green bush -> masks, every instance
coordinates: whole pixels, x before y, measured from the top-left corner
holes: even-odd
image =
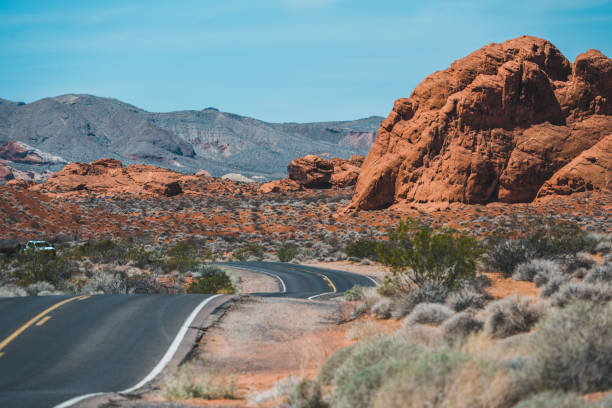
[[[374,260],[378,260],[378,245],[382,243],[375,240],[367,239],[359,239],[355,241],[350,243],[346,246],[344,251],[347,256],[361,259],[366,258]]]
[[[290,262],[297,254],[298,250],[297,246],[296,246],[292,244],[286,244],[279,248],[276,252],[276,254],[280,262]]]
[[[326,408],[330,406],[322,400],[322,391],[320,385],[315,381],[307,379],[304,379],[297,384],[290,394],[285,396],[286,402],[290,407],[303,408]]]
[[[235,288],[229,276],[221,269],[215,266],[207,266],[201,269],[203,276],[193,280],[185,289],[186,293],[195,294],[195,293],[206,294],[214,294],[218,293],[225,294],[231,294],[235,293]]]
[[[519,373],[519,378],[526,388],[536,392],[551,390],[567,390],[584,393],[608,390],[612,387],[612,330],[612,304],[601,305],[588,302],[577,302],[550,315],[537,326],[535,333],[530,336],[525,349],[531,357]]]
[[[510,237],[498,234],[489,238],[487,244],[488,249],[485,258],[485,264],[489,269],[502,272],[505,276],[510,276],[518,265],[536,258],[552,259],[561,258],[567,255],[573,255],[582,251],[593,252],[598,243],[597,238],[589,234],[574,224],[564,221],[546,218],[541,218],[525,225],[514,225],[512,231],[523,231],[520,236]]]
[[[25,286],[37,282],[46,281],[56,285],[69,278],[78,270],[74,262],[61,255],[54,255],[50,253],[41,251],[40,252],[28,251],[23,254],[20,258],[15,272],[16,278],[20,285]]]
[[[474,276],[478,262],[483,253],[483,249],[477,240],[462,232],[447,228],[436,230],[428,226],[420,226],[413,220],[401,221],[389,234],[389,243],[378,247],[379,258],[383,264],[390,267],[394,273],[406,273],[414,284],[421,285],[427,282],[438,282],[450,287],[456,287],[464,280]]]
[[[212,253],[197,242],[191,239],[187,239],[176,243],[167,251],[167,258],[165,261],[164,269],[168,272],[175,270],[177,270],[182,273],[191,271],[199,264],[207,260],[213,259],[215,257]]]
[[[259,259],[263,257],[265,253],[265,248],[261,245],[254,243],[250,243],[236,249],[232,253],[232,258],[239,261],[244,262],[248,260],[249,258],[254,257]]]

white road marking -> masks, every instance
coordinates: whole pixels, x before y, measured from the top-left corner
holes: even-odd
[[[323,293],[311,296],[306,299],[311,300],[312,300],[318,297],[329,294],[338,293],[336,292],[327,292]]]
[[[371,277],[366,275],[366,279],[367,278],[372,281],[375,285],[378,285],[378,283],[375,279]]]
[[[244,267],[240,267],[232,265],[227,265],[227,267],[232,268],[244,270],[257,273],[262,273],[268,275],[277,279],[280,283],[281,287],[281,292],[279,293],[286,293],[287,291],[286,286],[284,282],[281,277],[277,275],[260,269],[255,267],[249,267],[251,268]]]
[[[214,295],[202,301],[192,312],[187,318],[180,329],[175,338],[162,358],[149,374],[138,383],[132,387],[117,393],[124,394],[132,392],[143,386],[156,377],[171,360],[187,332],[191,324],[200,311],[212,300],[223,295]],[[80,396],[73,398],[53,407],[55,408],[67,408],[79,402],[92,397],[107,394],[100,391],[100,393],[93,393]]]

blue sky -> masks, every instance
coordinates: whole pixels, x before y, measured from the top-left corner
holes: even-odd
[[[105,1],[22,1],[0,1],[0,98],[26,102],[67,93],[85,93],[116,98],[151,111],[167,111],[210,107],[270,121],[312,121],[353,119],[373,115],[387,116],[396,98],[407,97],[415,86],[429,73],[446,68],[453,61],[490,42],[499,42],[525,34],[548,38],[571,60],[589,48],[599,49],[608,56],[612,56],[612,1],[529,0],[497,1],[464,0],[401,1],[297,0]]]

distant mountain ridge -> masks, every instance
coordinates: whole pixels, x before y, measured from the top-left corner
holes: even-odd
[[[180,111],[164,113],[153,113],[115,99],[79,94],[69,94],[50,98],[46,98],[27,104],[0,99],[0,142],[12,140],[24,143],[42,152],[60,157],[69,162],[88,162],[109,156],[125,163],[142,163],[155,165],[187,173],[203,169],[215,176],[231,173],[240,173],[250,177],[258,176],[263,179],[280,178],[285,175],[287,164],[293,159],[309,154],[347,158],[355,154],[366,154],[374,141],[377,130],[383,118],[377,116],[351,121],[308,123],[270,123],[209,108],[199,111]],[[21,163],[15,165],[24,170],[32,170],[33,165]],[[56,171],[62,166],[54,162],[46,167]]]

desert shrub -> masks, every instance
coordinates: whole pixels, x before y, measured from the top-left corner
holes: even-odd
[[[296,384],[290,391],[285,393],[284,397],[285,403],[281,405],[281,407],[294,408],[326,408],[330,406],[327,403],[323,401],[321,387],[318,382],[308,379],[303,379]]]
[[[448,406],[457,406],[444,401],[451,395],[445,395],[445,391],[449,389],[454,382],[458,372],[469,362],[470,358],[468,354],[447,350],[425,354],[391,378],[388,379],[375,395],[372,406],[378,408],[388,408]]]
[[[612,283],[612,264],[604,264],[590,270],[585,277],[583,282],[595,284],[596,283]]]
[[[438,325],[453,315],[453,311],[445,305],[438,303],[419,303],[414,309],[406,318],[406,322],[413,324],[418,323],[425,324]]]
[[[81,289],[81,293],[88,294],[98,293],[111,294],[123,294],[128,293],[127,283],[124,275],[122,274],[109,271],[98,270],[94,272],[85,285]]]
[[[477,332],[481,330],[483,326],[483,322],[475,318],[472,312],[460,312],[446,320],[440,327],[440,329],[446,339],[452,341],[463,338],[474,332]]]
[[[292,244],[286,244],[279,248],[276,252],[276,254],[280,262],[290,262],[297,255],[298,249],[296,245]]]
[[[511,275],[519,264],[538,258],[552,259],[583,251],[592,252],[597,244],[598,240],[572,223],[550,219],[538,219],[527,225],[515,226],[514,231],[521,230],[525,231],[520,237],[512,239],[507,237],[500,236],[488,238],[487,249],[485,259],[486,268],[502,272],[505,276]]]
[[[249,258],[253,258],[260,259],[264,256],[265,252],[265,248],[261,245],[254,243],[249,243],[236,249],[232,253],[232,259],[234,259],[243,262],[249,260]]]
[[[342,364],[337,367],[334,374],[332,383],[335,387],[333,398],[333,406],[341,408],[364,408],[369,407],[371,398],[386,379],[401,371],[408,365],[419,357],[421,348],[416,345],[403,342],[396,339],[384,339],[353,348],[351,353]]]
[[[609,253],[612,252],[612,241],[610,240],[602,240],[597,244],[595,248],[595,252],[599,253],[604,255]]]
[[[544,275],[558,274],[561,273],[561,269],[558,263],[554,261],[542,259],[533,259],[531,261],[517,265],[513,274],[512,278],[519,281],[533,281],[535,276],[539,274]]]
[[[582,395],[571,393],[556,392],[545,392],[537,394],[519,402],[514,408],[606,408],[612,406],[612,400],[608,398],[597,402],[591,402],[585,399]]]
[[[541,287],[540,292],[540,297],[545,298],[551,297],[553,295],[558,292],[561,287],[571,281],[571,277],[564,275],[551,275],[547,280],[545,284]]]
[[[318,378],[322,385],[331,385],[337,370],[343,364],[350,358],[353,352],[358,345],[346,347],[337,350],[329,356],[319,371]]]
[[[374,304],[371,310],[374,316],[378,319],[389,319],[391,316],[391,308],[392,304],[391,299],[387,298],[382,298]]]
[[[525,242],[518,240],[504,239],[489,244],[489,248],[484,258],[486,267],[491,270],[499,271],[505,276],[510,276],[519,264],[527,262],[533,255]]]
[[[5,297],[16,297],[27,296],[28,294],[24,288],[14,285],[9,285],[0,285],[0,298]]]
[[[560,309],[550,315],[539,324],[536,331],[526,343],[526,350],[530,357],[524,368],[519,374],[519,382],[532,391],[559,390],[571,390],[583,393],[607,390],[612,387],[612,308],[612,304],[600,305],[589,302],[577,302],[564,309]]]
[[[164,265],[164,258],[161,253],[157,251],[147,250],[142,246],[133,246],[127,250],[125,254],[125,258],[127,261],[132,263],[139,268],[154,268],[152,269],[162,268]]]
[[[563,258],[565,269],[568,272],[572,272],[580,268],[589,269],[596,265],[597,261],[594,256],[586,252],[578,252],[577,254],[569,255]]]
[[[477,264],[483,252],[482,247],[476,239],[462,232],[451,229],[433,229],[428,226],[420,226],[413,220],[409,219],[401,222],[389,232],[389,243],[378,245],[378,254],[382,263],[390,267],[395,274],[401,273],[406,274],[415,285],[422,285],[428,282],[437,282],[449,287],[456,287],[464,280],[474,276]]]
[[[446,300],[446,304],[454,310],[457,311],[462,311],[471,308],[480,309],[484,307],[489,299],[486,293],[479,292],[469,287],[468,288],[464,288],[451,292]]]
[[[37,296],[41,293],[43,294],[55,291],[55,287],[50,283],[46,281],[39,281],[28,285],[25,289],[29,296]]]
[[[609,302],[612,298],[612,285],[599,283],[598,284],[582,283],[571,281],[559,287],[561,288],[551,297],[551,303],[555,306],[564,307],[578,300],[602,303]]]
[[[206,399],[233,399],[235,393],[234,386],[232,381],[224,382],[220,380],[218,376],[205,373],[196,373],[195,369],[192,365],[188,364],[180,367],[175,371],[169,374],[164,380],[161,390],[164,397],[170,400],[184,400],[193,398]]]
[[[69,278],[77,271],[76,265],[69,259],[61,254],[55,255],[45,252],[26,252],[19,257],[14,274],[19,284],[23,286],[42,281],[46,281],[56,285]]]
[[[398,319],[410,314],[417,305],[421,303],[444,303],[449,293],[449,289],[444,285],[434,282],[428,282],[421,286],[413,286],[410,291],[405,292],[400,296],[396,296],[394,299],[392,309],[392,316]]]
[[[362,300],[363,296],[363,287],[359,285],[355,285],[344,293],[344,299],[348,301],[355,301]]]
[[[464,281],[461,286],[462,288],[471,289],[479,293],[483,293],[488,288],[492,285],[492,281],[487,275],[483,274],[479,274],[475,276]]]
[[[185,293],[204,293],[209,294],[218,293],[229,294],[236,293],[236,289],[230,278],[223,269],[213,265],[207,265],[200,268],[199,271],[200,277],[195,279],[189,283],[185,289]]]
[[[360,259],[364,259],[365,258],[374,260],[378,260],[378,255],[377,248],[380,242],[375,240],[369,239],[358,239],[346,245],[344,252],[348,257],[352,257]]]
[[[126,291],[129,293],[144,294],[148,294],[159,293],[160,287],[156,280],[154,275],[149,273],[140,273],[135,275],[127,276],[125,279]]]
[[[484,330],[487,334],[497,338],[504,338],[519,333],[529,331],[532,327],[544,313],[543,306],[534,302],[532,298],[520,298],[517,296],[499,300],[489,304],[485,310],[488,316],[485,321]]]
[[[190,239],[186,239],[178,242],[169,248],[166,254],[166,258],[164,264],[164,269],[167,273],[175,270],[184,273],[191,271],[199,264],[214,257],[213,253],[194,240]]]

